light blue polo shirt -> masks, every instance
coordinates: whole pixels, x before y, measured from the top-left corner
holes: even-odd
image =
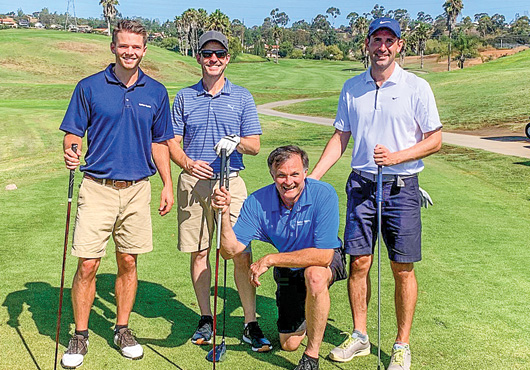
[[[139,68],[137,82],[127,88],[115,75],[112,69],[115,64],[110,64],[105,70],[82,80],[77,84],[60,128],[64,132],[84,137],[86,132],[88,146],[85,157],[86,164],[81,166],[80,170],[97,178],[120,180],[137,180],[156,174],[156,168],[152,161],[151,146],[153,142],[161,142],[173,138],[170,115],[169,100],[166,89],[162,84],[147,76]]]
[[[258,118],[256,106],[252,96],[248,90],[232,83],[226,78],[225,83],[221,91],[214,96],[210,95],[204,88],[201,80],[197,84],[180,90],[176,95],[172,110],[172,118],[174,134],[183,137],[183,149],[187,156],[194,160],[203,160],[210,164],[216,174],[220,171],[220,159],[213,148],[222,137],[233,134],[243,137],[263,134]],[[235,150],[230,157],[230,171],[244,170],[243,156]]]
[[[234,227],[234,231],[238,241],[244,245],[248,246],[252,240],[258,240],[272,244],[280,252],[288,252],[311,248],[331,249],[340,247],[341,243],[338,237],[339,225],[339,218],[338,197],[333,187],[327,183],[307,178],[305,182],[305,187],[299,199],[291,211],[284,207],[274,184],[269,185],[254,192],[245,200],[239,217]]]

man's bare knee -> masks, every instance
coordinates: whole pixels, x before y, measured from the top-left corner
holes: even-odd
[[[81,280],[89,280],[94,278],[97,271],[100,263],[100,259],[96,258],[90,259],[80,258],[78,262],[78,266],[76,274],[77,278]]]
[[[322,292],[328,288],[331,277],[331,271],[327,268],[316,266],[312,266],[305,269],[304,276],[307,290],[310,295],[314,295],[318,294]]]

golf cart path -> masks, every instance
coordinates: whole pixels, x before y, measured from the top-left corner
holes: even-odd
[[[526,158],[530,158],[530,140],[524,136],[504,135],[487,135],[481,136],[469,134],[462,134],[442,131],[443,143],[454,145],[485,150],[499,154],[508,155]],[[279,107],[315,99],[309,98],[304,99],[297,99],[273,102],[257,106],[258,113],[266,115],[329,126],[333,126],[334,120],[329,118],[299,115],[277,111],[272,108]]]

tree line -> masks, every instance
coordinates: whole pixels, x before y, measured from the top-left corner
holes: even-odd
[[[277,8],[272,9],[261,25],[248,27],[239,19],[231,19],[219,9],[209,13],[203,9],[189,8],[173,19],[162,23],[157,19],[150,19],[139,17],[131,17],[141,21],[153,36],[149,39],[157,45],[180,53],[184,55],[195,56],[199,37],[208,30],[219,30],[229,37],[231,55],[235,57],[242,52],[253,54],[264,57],[271,57],[276,61],[281,57],[315,59],[350,60],[361,60],[367,68],[369,62],[364,44],[369,25],[372,20],[384,16],[394,18],[400,23],[405,46],[401,54],[401,59],[408,55],[419,55],[423,66],[423,55],[438,54],[442,57],[447,57],[449,70],[451,60],[457,60],[459,66],[463,69],[465,59],[478,56],[478,49],[483,46],[504,47],[530,43],[530,17],[516,14],[513,20],[508,22],[503,14],[476,13],[473,17],[467,16],[456,22],[464,7],[463,0],[447,0],[440,6],[441,14],[433,16],[422,11],[413,16],[404,8],[388,9],[376,3],[371,11],[362,14],[352,11],[347,14],[348,25],[335,25],[336,18],[342,14],[340,8],[330,7],[323,13],[308,21],[303,19],[291,22],[289,15]],[[103,7],[104,20],[91,18],[79,21],[97,27],[113,23],[122,17],[116,8],[118,0],[100,0]],[[39,19],[45,24],[53,22],[60,22],[65,16],[49,13],[45,7],[40,13]]]

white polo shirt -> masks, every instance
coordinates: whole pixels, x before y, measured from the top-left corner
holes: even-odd
[[[422,140],[424,133],[433,131],[442,127],[433,93],[428,83],[415,75],[403,70],[396,62],[394,71],[389,79],[378,89],[370,73],[371,69],[346,81],[340,95],[334,127],[342,131],[351,132],[354,144],[351,167],[358,170],[377,174],[377,166],[373,159],[373,152],[376,145],[381,144],[393,152],[409,148]],[[383,174],[409,175],[417,173],[424,169],[422,160],[415,160],[384,168]]]

